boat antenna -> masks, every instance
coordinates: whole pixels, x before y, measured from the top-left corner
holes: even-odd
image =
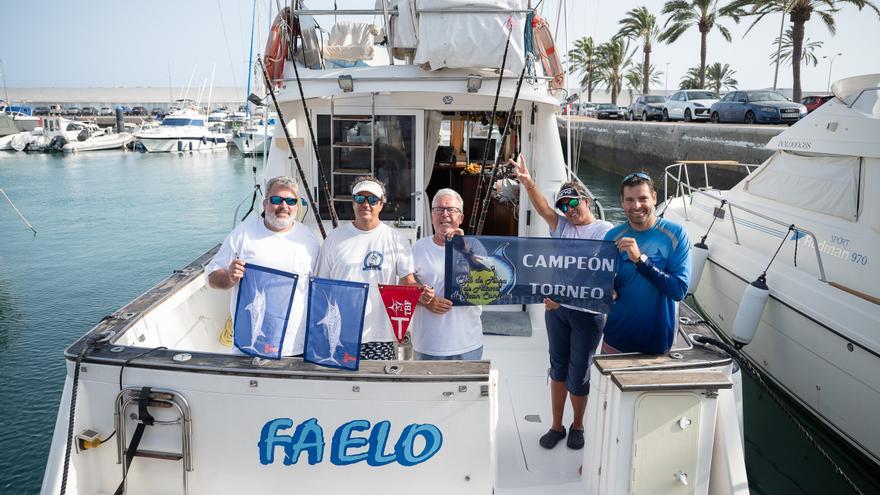
[[[491,195],[492,187],[501,168],[500,163],[501,153],[497,153],[491,172],[491,178],[488,182],[479,213],[479,221],[474,235],[480,235],[483,229],[488,210],[489,202]],[[513,100],[506,120],[505,125],[500,137],[500,142],[504,143],[510,127],[516,116],[515,112],[521,88],[528,65],[524,59],[524,64],[517,84]]]
[[[480,163],[480,174],[479,172],[474,202],[475,208],[472,209],[471,216],[468,226],[470,233],[475,232],[475,227],[477,219],[477,206],[479,205],[483,183],[483,177],[482,168],[488,158],[489,145],[491,142],[492,129],[495,124],[495,120],[500,92],[502,86],[503,78],[513,27],[511,26],[508,33],[498,78],[498,82],[495,94],[491,116],[489,120],[489,128],[484,146],[482,160]]]
[[[266,86],[268,90],[277,114],[280,125],[283,131],[292,157],[296,165],[302,185],[305,191],[315,216],[316,222],[323,239],[326,239],[326,232],[320,214],[320,209],[318,204],[314,199],[312,192],[294,146],[294,144],[290,136],[286,121],[280,106],[276,98],[273,84],[263,63],[262,59],[258,57],[258,61]]]
[[[322,165],[318,146],[308,108],[297,66],[297,61],[293,59],[292,64],[302,105],[314,152],[317,164],[319,179],[321,183],[323,193],[327,199],[327,202],[332,224],[334,229],[338,227],[338,217],[335,208],[327,179]]]
[[[31,231],[33,231],[35,237],[37,232],[33,226],[28,221],[18,209],[2,188],[0,188],[0,194],[2,194],[6,200],[21,219]]]

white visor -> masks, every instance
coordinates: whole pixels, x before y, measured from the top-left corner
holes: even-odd
[[[384,201],[384,197],[381,186],[375,182],[366,180],[358,183],[353,186],[352,191],[352,196],[363,192],[369,192],[378,197]]]

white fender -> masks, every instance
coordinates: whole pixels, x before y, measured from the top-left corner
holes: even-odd
[[[701,241],[695,244],[694,243],[691,253],[691,272],[687,293],[692,296],[697,290],[705,264],[709,255],[709,250],[708,245]]]
[[[766,274],[762,274],[754,281],[747,286],[743,294],[734,322],[731,336],[734,342],[740,347],[749,344],[752,340],[757,330],[762,314],[767,302],[770,292],[766,282]]]

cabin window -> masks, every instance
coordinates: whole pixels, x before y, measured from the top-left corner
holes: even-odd
[[[331,115],[318,115],[317,138],[322,168],[330,187],[337,214],[341,220],[353,220],[354,216],[351,201],[351,189],[357,176],[373,175],[385,183],[387,200],[380,215],[382,221],[415,221],[414,199],[415,179],[416,117],[412,115],[375,115],[375,122],[370,115],[335,115],[331,124]],[[319,187],[321,215],[326,219],[330,217],[324,191]]]

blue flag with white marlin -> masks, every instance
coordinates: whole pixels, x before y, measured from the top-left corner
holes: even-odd
[[[234,346],[245,354],[270,359],[280,359],[293,299],[299,275],[257,265],[246,263],[244,275],[240,282],[233,321]]]
[[[359,369],[359,355],[369,284],[364,283],[317,278],[310,278],[308,309],[303,359],[308,362],[329,367],[355,370]]]
[[[446,243],[445,276],[445,297],[457,306],[478,305],[537,304],[548,298],[556,302],[607,314],[612,304],[612,291],[618,258],[618,250],[612,241],[577,239],[532,238],[491,236],[456,236]]]

